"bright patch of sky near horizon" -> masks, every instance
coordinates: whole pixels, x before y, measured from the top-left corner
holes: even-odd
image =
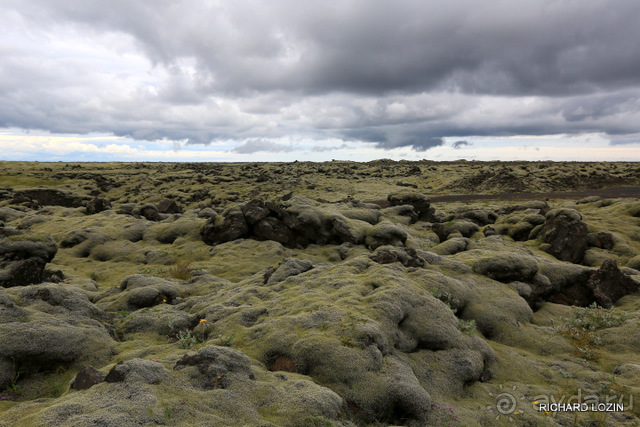
[[[5,21],[0,29],[0,159],[52,161],[255,161],[408,159],[640,161],[640,43],[640,2],[622,0],[613,7],[608,1],[561,2],[550,0],[517,4],[496,0],[479,3],[468,0],[450,2],[337,0],[320,3],[279,0],[267,3],[245,0],[228,3],[207,0],[165,2],[115,1],[9,0],[0,5]]]
[[[533,137],[473,138],[458,146],[455,138],[427,151],[416,152],[409,147],[403,147],[387,150],[376,148],[375,144],[362,142],[346,145],[342,140],[328,140],[324,141],[284,138],[271,143],[282,147],[280,152],[267,151],[255,153],[238,153],[233,151],[237,144],[233,140],[220,141],[207,145],[192,145],[175,141],[165,141],[142,142],[123,137],[114,137],[107,135],[65,135],[36,132],[25,132],[13,129],[0,132],[0,146],[6,149],[4,160],[45,161],[104,161],[197,162],[206,161],[210,162],[293,161],[328,161],[334,159],[342,160],[367,161],[383,158],[398,160],[423,160],[449,161],[461,159],[486,161],[495,160],[513,161],[517,160],[590,161],[640,161],[640,144],[631,148],[627,145],[612,146],[599,135],[583,135],[579,137],[556,135]],[[569,145],[566,140],[580,138],[581,149],[576,151],[573,140]]]

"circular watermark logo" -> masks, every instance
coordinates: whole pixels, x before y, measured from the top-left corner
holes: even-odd
[[[503,415],[509,415],[513,413],[516,409],[517,401],[514,395],[510,393],[504,392],[496,396],[496,408],[499,413]]]
[[[493,411],[497,411],[496,421],[505,415],[510,421],[513,421],[512,416],[524,415],[524,410],[518,408],[519,401],[518,398],[519,394],[516,389],[516,385],[506,389],[501,383],[498,387],[497,394],[490,392],[489,395],[494,397],[495,401],[494,405],[487,406],[487,409]],[[520,399],[524,398],[520,395]]]

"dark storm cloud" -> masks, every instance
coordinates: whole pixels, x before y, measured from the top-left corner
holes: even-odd
[[[417,91],[449,86],[467,92],[480,93],[552,95],[591,92],[599,88],[617,88],[636,83],[640,70],[640,46],[637,42],[640,7],[636,1],[617,1],[614,8],[609,1],[562,2],[554,1],[519,2],[489,1],[480,3],[469,0],[449,2],[401,1],[397,2],[360,0],[319,2],[314,3],[294,1],[257,2],[241,1],[221,5],[208,1],[195,2],[65,1],[30,1],[29,12],[39,14],[44,19],[82,24],[88,29],[123,32],[132,36],[154,62],[170,65],[179,57],[195,57],[202,77],[202,87],[220,91],[273,90],[299,90],[316,93],[339,91],[380,94],[389,91]]]
[[[233,152],[277,151],[281,145],[258,139],[301,134],[320,139],[330,137],[371,142],[383,148],[410,146],[419,151],[442,145],[444,137],[599,132],[616,135],[637,133],[640,114],[640,6],[635,0],[577,2],[549,0],[521,2],[459,0],[451,2],[348,0],[319,2],[281,1],[183,1],[11,0],[3,3],[5,20],[0,71],[0,126],[67,132],[105,132],[147,140],[164,138],[206,144],[221,137],[246,142]],[[97,50],[71,50],[72,41],[95,40]],[[127,67],[135,54],[149,61]]]

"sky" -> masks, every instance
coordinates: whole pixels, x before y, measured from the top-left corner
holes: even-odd
[[[640,161],[640,3],[635,0],[480,0],[324,0],[227,0],[0,0],[0,160],[77,161],[209,161],[213,162],[407,159],[456,160]]]

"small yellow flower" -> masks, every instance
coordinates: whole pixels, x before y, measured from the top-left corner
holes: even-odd
[[[200,322],[201,323],[206,322],[206,319],[200,319],[199,323]]]
[[[166,299],[162,299],[164,300],[162,301],[166,303],[168,301]]]
[[[537,405],[538,403],[538,401],[535,401],[531,402],[532,404]]]

